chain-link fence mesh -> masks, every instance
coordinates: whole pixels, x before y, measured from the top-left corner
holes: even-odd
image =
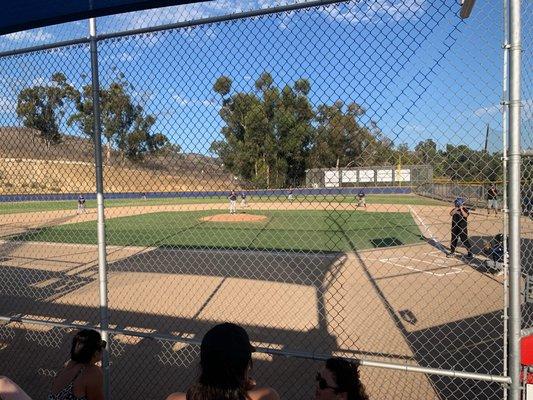
[[[413,1],[350,1],[284,12],[229,15],[226,21],[210,22],[206,18],[274,6],[274,1],[232,6],[220,1],[105,17],[96,21],[104,34],[177,22],[181,27],[98,40],[108,273],[111,391],[114,398],[163,398],[173,391],[185,390],[198,375],[199,339],[216,323],[229,320],[245,327],[261,351],[254,355],[254,377],[287,398],[311,397],[319,358],[330,355],[395,364],[495,375],[503,375],[505,333],[503,318],[505,276],[501,248],[503,228],[502,73],[502,10],[499,4],[478,1],[470,19],[460,20],[457,1]],[[0,328],[1,372],[12,376],[34,396],[45,396],[51,376],[68,354],[69,324],[93,326],[100,324],[92,95],[89,46],[81,45],[0,57],[2,76],[0,83],[0,177],[2,218],[0,315],[9,318],[44,321],[53,325],[10,323]],[[371,398],[426,399],[503,398],[503,387],[494,383],[362,367],[362,376]],[[0,38],[0,49],[9,49],[86,35],[78,23],[34,30]],[[531,69],[524,68],[523,147],[531,146]],[[524,286],[528,286],[532,233],[526,193],[523,220]],[[524,194],[531,190],[531,158],[523,158]],[[525,3],[524,63],[532,64],[526,40],[531,34]],[[450,255],[450,235],[460,238],[458,251]],[[528,302],[524,301],[524,327],[531,325]],[[27,366],[36,354],[44,354],[38,365]],[[460,197],[466,209],[460,212],[452,202]]]

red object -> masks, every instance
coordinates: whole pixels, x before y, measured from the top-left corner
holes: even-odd
[[[533,366],[533,334],[532,336],[528,336],[521,339],[520,345],[521,353],[521,364],[524,366]],[[533,384],[533,373],[527,372],[523,370],[521,377],[521,381],[524,382],[524,375],[528,376],[527,377],[526,382],[528,384]]]
[[[523,337],[520,344],[521,350],[521,364],[524,365],[529,366],[533,366],[533,335],[531,336]]]

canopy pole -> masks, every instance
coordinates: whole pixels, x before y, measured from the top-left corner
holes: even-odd
[[[92,84],[94,129],[94,148],[95,170],[97,205],[97,231],[98,253],[99,291],[100,321],[100,327],[102,335],[102,339],[109,343],[108,326],[109,322],[108,315],[107,265],[106,252],[105,218],[104,205],[104,193],[101,130],[100,100],[99,93],[100,90],[98,68],[98,58],[96,28],[96,22],[94,18],[89,19]],[[104,374],[104,398],[110,400],[110,388],[109,354],[107,350],[102,353],[102,367]]]

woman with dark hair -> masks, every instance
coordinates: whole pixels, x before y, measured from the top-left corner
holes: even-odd
[[[95,364],[101,360],[102,352],[106,346],[106,342],[102,340],[100,334],[94,330],[85,329],[78,332],[73,339],[70,354],[70,359],[54,379],[51,392],[48,397],[48,400],[104,400],[103,387],[103,374],[100,367]],[[32,400],[23,390],[12,381],[6,377],[0,376],[0,400]]]
[[[317,372],[316,378],[317,384],[315,395],[315,400],[367,400],[369,399],[366,393],[364,386],[361,382],[357,363],[352,362],[339,358],[331,358],[326,361],[325,365],[321,370]]]
[[[63,369],[58,373],[54,379],[51,392],[48,397],[48,400],[104,400],[103,383],[103,374],[101,368],[95,364],[101,361],[102,353],[106,346],[106,342],[101,339],[101,335],[95,330],[85,329],[78,332],[73,339],[70,354],[70,360],[65,364]]]
[[[214,327],[206,333],[201,343],[200,356],[200,375],[197,383],[190,387],[186,393],[173,393],[166,400],[279,400],[279,395],[271,388],[257,388],[254,382],[249,375],[252,367],[252,360],[251,356],[255,349],[250,343],[247,332],[240,326],[229,323],[223,323]]]

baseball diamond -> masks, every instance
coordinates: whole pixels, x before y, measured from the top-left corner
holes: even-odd
[[[533,286],[533,57],[533,1],[415,0],[141,0],[86,1],[4,0],[0,21],[0,400],[25,400],[75,398],[91,400],[378,400],[533,400]]]

